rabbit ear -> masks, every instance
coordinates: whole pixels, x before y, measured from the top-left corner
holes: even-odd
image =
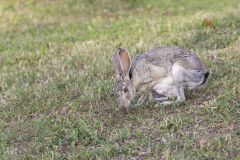
[[[123,49],[119,48],[116,52],[114,56],[114,61],[115,71],[116,75],[127,75],[129,72],[131,64],[131,59],[127,50],[125,49]]]
[[[122,75],[122,71],[123,72],[121,68],[120,60],[119,55],[119,48],[115,53],[113,59],[114,67],[116,76],[121,75]]]
[[[128,73],[130,69],[131,63],[131,59],[127,50],[125,49],[121,49],[119,54],[120,56],[120,60],[121,64],[120,62],[122,68],[125,75],[128,74]]]

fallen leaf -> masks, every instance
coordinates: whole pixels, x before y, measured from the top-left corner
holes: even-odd
[[[208,27],[211,28],[216,29],[216,27],[212,20],[211,20],[208,18],[204,18],[203,22],[202,23],[203,25]]]

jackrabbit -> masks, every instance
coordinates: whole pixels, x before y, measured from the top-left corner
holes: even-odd
[[[137,56],[131,64],[131,59],[127,50],[122,48],[117,49],[114,55],[113,60],[115,70],[116,78],[114,89],[115,94],[117,98],[119,108],[126,108],[130,106],[130,102],[134,97],[136,92],[144,93],[139,99],[137,104],[139,105],[143,103],[148,95],[154,95],[153,97],[155,101],[160,102],[165,105],[171,104],[173,102],[171,99],[177,96],[177,101],[181,103],[185,101],[185,96],[184,89],[186,88],[193,89],[201,86],[206,83],[210,76],[210,72],[208,71],[206,72],[203,65],[197,55],[184,49],[178,47],[172,46],[166,46],[164,47],[159,47],[143,53]]]

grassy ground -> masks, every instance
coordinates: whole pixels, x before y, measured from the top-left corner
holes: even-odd
[[[0,2],[0,159],[165,159],[240,159],[240,30],[240,0],[184,1],[176,1],[167,0],[162,2],[153,0],[146,1],[140,0],[121,0],[114,2],[107,0],[76,1],[72,0],[10,0]],[[167,107],[148,105],[127,111],[118,111],[112,90],[114,78],[114,72],[112,64],[112,55],[117,47],[126,47],[130,52],[131,56],[161,45],[178,45],[197,52],[208,69],[213,70],[213,75],[207,87],[197,91],[187,92],[187,103],[181,107],[176,105]]]

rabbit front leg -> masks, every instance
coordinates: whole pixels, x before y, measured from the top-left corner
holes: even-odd
[[[138,106],[142,105],[146,100],[148,96],[151,102],[152,96],[152,87],[154,86],[155,82],[151,82],[147,85],[149,86],[145,88],[148,88],[146,89],[145,90],[141,96],[138,100],[137,104],[135,105]]]
[[[148,94],[146,93],[144,94],[139,98],[137,103],[136,106],[140,106],[141,105],[146,101]]]

